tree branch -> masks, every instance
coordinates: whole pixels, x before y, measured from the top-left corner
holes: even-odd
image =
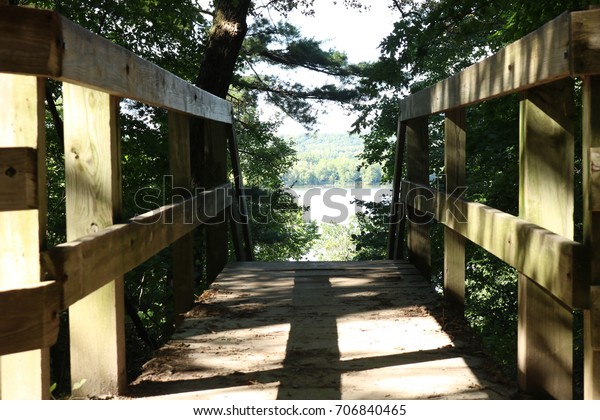
[[[59,150],[64,151],[64,124],[61,118],[59,113],[53,96],[50,87],[49,82],[46,82],[45,87],[45,96],[46,100],[54,125],[59,141]]]

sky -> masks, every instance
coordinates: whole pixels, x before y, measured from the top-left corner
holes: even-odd
[[[333,0],[317,0],[315,4],[315,16],[305,16],[298,12],[289,15],[289,21],[299,27],[305,36],[325,41],[323,45],[325,49],[334,48],[347,54],[349,62],[354,63],[377,60],[379,54],[379,45],[383,38],[391,32],[395,20],[398,16],[397,12],[390,10],[388,6],[389,0],[364,1],[370,5],[370,10],[362,12],[345,8],[340,0],[337,5],[333,5]],[[319,111],[320,116],[317,129],[324,133],[341,133],[350,131],[351,125],[355,118],[347,115],[339,106],[330,105]],[[279,130],[277,134],[286,135],[300,134],[306,131],[300,124],[288,119]]]

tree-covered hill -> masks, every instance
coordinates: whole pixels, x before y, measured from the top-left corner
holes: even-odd
[[[360,181],[364,185],[377,185],[381,182],[382,174],[381,164],[375,163],[368,166],[362,166],[358,156],[363,150],[363,140],[357,135],[352,135],[345,133],[331,134],[317,133],[315,134],[306,134],[288,137],[288,140],[297,152],[297,161],[293,168],[287,173],[284,179],[286,185],[334,185],[338,186],[353,185]]]

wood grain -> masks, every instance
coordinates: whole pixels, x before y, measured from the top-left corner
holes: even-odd
[[[590,309],[584,311],[584,399],[600,399],[600,308],[598,304],[598,288],[600,284],[600,182],[598,176],[598,152],[600,148],[600,120],[598,116],[600,112],[600,76],[587,76],[583,78],[582,93],[583,119],[582,123],[583,135],[582,145],[583,153],[583,204],[584,244],[588,252],[587,268],[589,272],[588,281],[591,285],[590,293],[591,297]]]
[[[445,139],[444,154],[446,191],[451,195],[462,190],[458,189],[466,186],[466,169],[465,165],[466,153],[466,111],[463,107],[446,113],[444,131]],[[465,302],[465,241],[463,237],[449,228],[444,228],[444,292],[448,300],[462,307]]]
[[[571,67],[571,74],[574,75],[600,74],[600,27],[598,23],[600,20],[600,10],[595,10],[577,11],[571,13],[571,43],[570,47]]]
[[[409,181],[423,184],[428,184],[429,172],[429,154],[428,117],[424,117],[406,122],[407,166],[407,178]],[[430,228],[427,218],[414,212],[414,207],[407,208],[407,238],[408,258],[421,272],[425,278],[429,278],[431,274],[431,247]]]
[[[44,348],[48,348],[56,342],[58,336],[59,324],[60,286],[54,282],[41,282],[8,289],[0,289],[0,308],[2,308],[2,316],[0,320],[0,355],[15,353]],[[40,378],[29,378],[35,380]]]
[[[108,94],[64,82],[63,87],[65,167],[67,234],[67,240],[72,241],[110,226],[121,216],[121,182],[119,141],[118,100]],[[86,297],[73,303],[69,308],[69,327],[72,385],[85,381],[81,387],[72,390],[74,396],[81,397],[122,393],[127,385],[125,362],[125,345],[124,286],[123,277],[115,277]],[[86,283],[95,275],[91,273],[90,277],[81,280]],[[87,261],[80,261],[80,265],[87,265]]]
[[[402,121],[429,115],[476,103],[543,84],[571,75],[569,55],[570,35],[570,15],[565,13],[530,34],[499,51],[495,54],[471,66],[457,74],[428,88],[411,95],[401,101],[400,106]]]
[[[37,177],[37,169],[38,164],[37,149],[24,147],[16,148],[1,147],[0,150],[0,211],[12,211],[19,210],[36,209],[38,204]]]
[[[519,216],[523,219],[532,222],[565,238],[573,239],[574,230],[574,202],[573,198],[574,172],[574,86],[572,80],[566,79],[525,91],[521,104],[520,126],[519,195]],[[539,285],[547,284],[549,289],[561,288],[562,283],[571,287],[571,282],[563,277],[537,276],[519,275],[518,362],[519,384],[526,392],[542,396],[549,395],[557,399],[573,399],[573,322],[572,303],[565,304]],[[548,264],[553,262],[531,252],[527,257]]]
[[[38,158],[36,171],[37,209],[14,211],[0,211],[0,288],[21,288],[25,285],[38,283],[41,278],[39,259],[39,251],[45,246],[46,216],[45,139],[44,110],[44,81],[35,77],[0,74],[0,96],[3,108],[0,114],[0,147],[13,147],[34,149]],[[0,398],[5,399],[49,399],[50,373],[49,354],[48,347],[40,350],[33,350],[0,357]]]
[[[404,193],[402,199],[407,205],[416,207],[419,211],[431,213],[438,221],[486,250],[521,272],[534,279],[543,287],[571,307],[583,308],[588,306],[588,292],[583,267],[584,261],[584,247],[578,243],[509,214],[482,204],[466,201],[432,189],[428,187],[404,181],[403,186]],[[527,258],[533,254],[536,258]]]
[[[223,122],[232,123],[232,107],[230,103],[196,87],[167,71],[137,56],[131,52],[99,36],[64,18],[56,12],[9,6],[3,7],[0,16],[0,71],[52,77],[56,79],[96,89],[113,95],[132,99],[152,105]]]
[[[100,231],[57,246],[40,254],[46,278],[64,283],[64,295],[62,307],[66,308],[137,266],[169,245],[187,234],[197,227],[213,218],[216,212],[221,212],[231,204],[229,191],[232,185],[226,184],[219,188],[204,192],[183,202],[167,205],[136,217],[126,224],[116,224]]]
[[[186,200],[191,194],[192,183],[191,176],[189,117],[181,113],[169,112],[169,156],[173,187],[174,200]],[[173,291],[175,323],[179,324],[183,319],[181,314],[187,312],[193,304],[195,299],[194,292],[194,243],[192,234],[187,234],[174,242],[172,246],[172,261]]]

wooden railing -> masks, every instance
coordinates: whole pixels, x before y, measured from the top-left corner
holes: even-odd
[[[564,14],[492,56],[437,84],[401,100],[393,194],[393,206],[388,255],[391,259],[402,257],[404,224],[406,222],[408,257],[427,276],[431,270],[430,216],[444,225],[444,287],[446,295],[455,302],[464,305],[465,287],[465,239],[472,241],[519,271],[518,372],[519,385],[526,392],[563,399],[573,398],[573,309],[583,309],[585,334],[584,393],[586,399],[600,399],[600,178],[598,174],[600,165],[600,9]],[[519,218],[484,205],[463,200],[454,188],[465,187],[466,110],[469,105],[521,91],[520,111]],[[581,78],[583,97],[583,164],[584,240],[582,244],[573,241],[574,227],[574,130],[575,100],[573,77]],[[429,188],[428,116],[445,112],[445,174],[447,193]],[[403,181],[402,166],[405,146],[407,173]]]
[[[173,288],[175,313],[185,312],[194,301],[192,230],[231,211],[236,217],[231,218],[233,236],[247,240],[235,242],[238,259],[250,259],[252,255],[245,209],[238,207],[242,185],[234,134],[231,104],[191,85],[183,80],[52,12],[11,6],[0,6],[0,183],[0,356],[0,395],[2,399],[48,398],[50,386],[49,348],[57,339],[60,312],[68,308],[72,382],[83,386],[73,390],[73,396],[117,394],[126,387],[123,275],[169,245],[173,247]],[[119,101],[127,98],[169,110],[170,165],[174,186],[191,190],[190,149],[190,124],[192,117],[202,120],[207,179],[204,192],[169,204],[121,223],[121,184],[119,136]],[[45,239],[47,210],[44,88],[48,77],[62,82],[64,125],[67,243],[46,250]],[[228,258],[228,242],[224,225],[211,223],[208,228],[207,271],[212,277],[221,270]],[[228,181],[226,160],[228,142],[235,176],[235,188]]]

